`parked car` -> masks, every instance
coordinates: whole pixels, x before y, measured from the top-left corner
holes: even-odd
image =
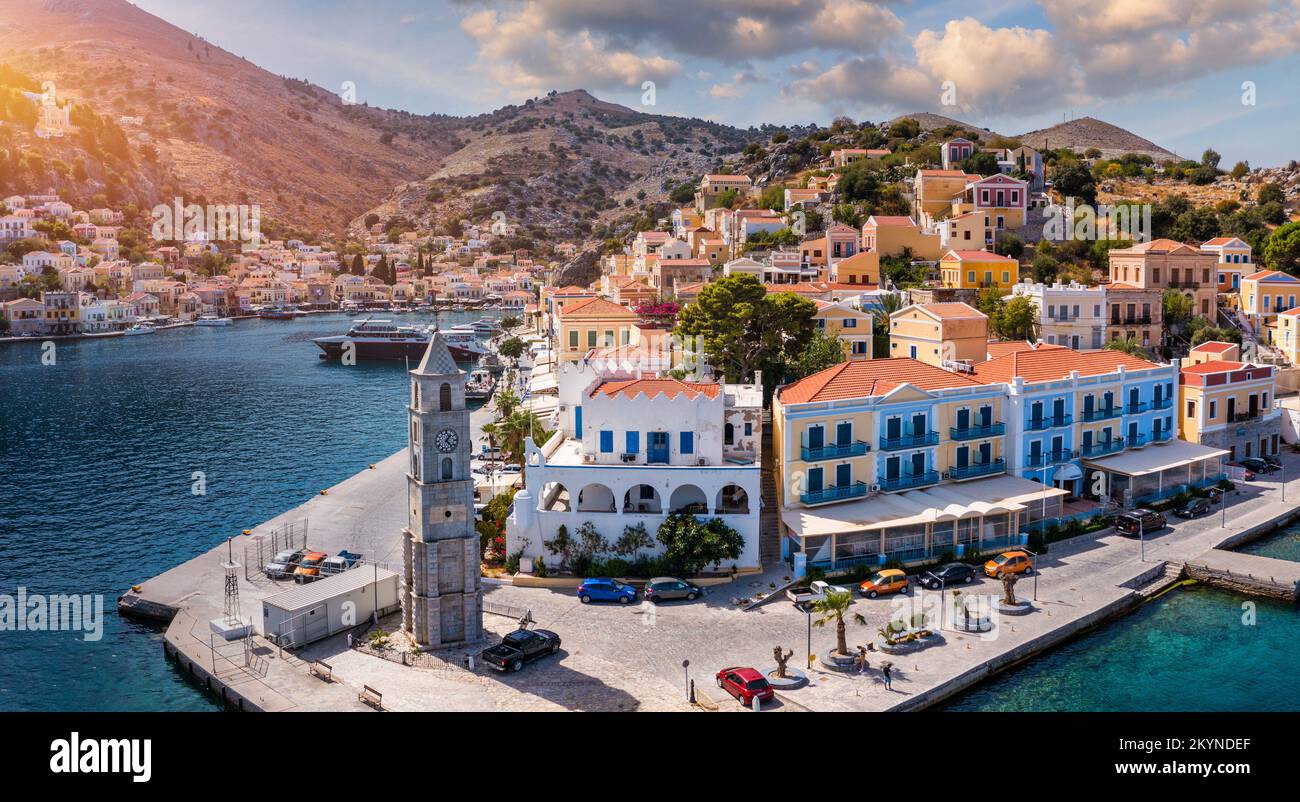
[[[616,601],[622,604],[627,604],[636,600],[637,590],[633,586],[612,578],[586,578],[577,589],[577,595],[581,602],[585,604],[595,601]]]
[[[1264,459],[1252,457],[1241,460],[1241,465],[1250,471],[1256,474],[1268,474],[1280,469],[1279,466],[1272,465]]]
[[[682,599],[692,601],[699,596],[704,595],[704,590],[692,583],[673,577],[657,577],[651,579],[644,588],[644,594],[650,601],[657,603],[663,600]]]
[[[320,571],[322,575],[332,575],[340,573],[352,568],[362,559],[363,555],[353,553],[347,550],[342,550],[337,554],[329,557],[321,563]]]
[[[526,630],[519,629],[504,636],[500,644],[484,649],[480,654],[480,660],[496,670],[516,672],[522,669],[524,664],[540,657],[556,653],[560,649],[561,639],[556,633],[543,629]]]
[[[302,582],[314,581],[320,577],[321,566],[329,555],[324,552],[309,552],[301,559],[294,572],[295,581]]]
[[[1244,474],[1243,479],[1246,481],[1252,481],[1256,479],[1256,474],[1240,462],[1226,463],[1230,467],[1242,468]]]
[[[730,694],[743,704],[747,706],[751,705],[756,697],[762,701],[770,701],[774,696],[774,692],[767,680],[760,672],[751,667],[732,667],[723,669],[717,672],[716,679],[718,686]]]
[[[1019,573],[1027,575],[1033,573],[1033,565],[1030,557],[1025,551],[1007,551],[984,563],[984,571],[987,576],[998,578],[1007,573]]]
[[[277,553],[269,564],[264,567],[264,572],[268,578],[281,579],[292,575],[301,559],[308,553],[306,549],[284,550]]]
[[[1113,523],[1116,532],[1124,535],[1135,536],[1164,529],[1168,524],[1162,513],[1143,508],[1117,514]]]
[[[937,590],[943,587],[958,584],[970,584],[974,579],[976,570],[974,566],[965,563],[953,562],[923,574],[917,579],[921,584],[931,589]]]
[[[861,594],[869,598],[876,598],[881,594],[907,591],[909,584],[909,577],[900,569],[882,569],[867,579],[860,583],[859,588]]]
[[[1190,500],[1179,509],[1175,513],[1182,518],[1193,518],[1210,512],[1212,508],[1211,502],[1206,498],[1197,497]]]
[[[1279,457],[1275,455],[1262,456],[1262,459],[1268,464],[1278,469],[1282,469],[1282,463]]]
[[[791,588],[786,590],[786,595],[794,604],[802,606],[824,600],[829,593],[851,593],[849,588],[832,585],[822,580],[816,580],[811,582],[808,588]]]

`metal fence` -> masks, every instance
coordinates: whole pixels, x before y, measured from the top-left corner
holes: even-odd
[[[265,567],[279,551],[294,550],[306,548],[308,533],[308,519],[302,519],[275,527],[264,533],[255,533],[245,542],[243,551],[245,580],[249,580],[264,574]]]

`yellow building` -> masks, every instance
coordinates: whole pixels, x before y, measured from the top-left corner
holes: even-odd
[[[890,356],[911,358],[933,366],[942,366],[944,362],[981,362],[988,358],[988,317],[966,303],[934,303],[911,305],[890,315]]]
[[[942,253],[939,235],[935,233],[926,233],[908,216],[878,216],[872,215],[862,227],[863,250],[875,252],[880,256],[899,256],[906,252],[910,252],[914,260],[937,261]]]
[[[1300,296],[1300,280],[1288,274],[1273,270],[1265,270],[1249,274],[1240,279],[1240,310],[1252,324],[1257,332],[1263,331],[1264,327],[1276,319],[1279,314],[1295,307]]]
[[[942,169],[920,169],[917,174],[914,183],[916,207],[923,223],[945,217],[950,213],[953,199],[962,196],[965,192],[968,181],[979,180],[980,176],[970,176],[962,170]]]
[[[843,345],[845,359],[852,361],[868,360],[872,358],[873,315],[853,307],[846,302],[813,301],[817,306],[817,311],[814,317],[817,327],[826,335],[840,340]]]
[[[984,250],[951,250],[940,259],[940,275],[943,286],[950,288],[978,289],[985,287],[991,287],[1009,290],[1019,281],[1019,262],[1015,259]]]
[[[1180,373],[1180,398],[1178,421],[1180,437],[1186,441],[1228,450],[1228,460],[1277,455],[1280,445],[1281,413],[1275,406],[1274,372],[1271,366],[1245,363],[1231,359],[1216,358],[1218,354],[1236,356],[1235,346],[1229,343],[1204,343],[1199,354],[1193,353],[1194,364],[1185,364]]]
[[[846,259],[837,262],[834,266],[834,281],[844,284],[865,285],[879,286],[880,280],[880,255],[875,252],[865,250]]]
[[[1278,315],[1275,346],[1281,350],[1289,363],[1293,366],[1300,365],[1300,306],[1286,311]]]
[[[558,311],[556,328],[561,362],[578,362],[590,349],[629,345],[633,343],[633,331],[640,318],[626,307],[604,298],[598,297],[564,303]]]

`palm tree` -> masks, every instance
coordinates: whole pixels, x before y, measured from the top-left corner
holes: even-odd
[[[816,601],[813,606],[813,611],[819,614],[819,618],[813,622],[816,627],[823,627],[833,620],[836,624],[837,646],[837,654],[845,656],[851,655],[847,648],[845,615],[850,609],[853,600],[850,591],[838,592],[828,591],[823,599]],[[853,617],[854,623],[861,625],[866,625],[866,619],[860,614],[854,612]]]
[[[536,414],[527,410],[518,409],[494,423],[485,425],[483,429],[501,449],[507,459],[521,468],[521,476],[525,470],[525,439],[531,437],[536,444],[540,445],[546,442],[550,434]]]
[[[1144,359],[1151,359],[1150,352],[1137,340],[1136,336],[1125,336],[1115,338],[1108,342],[1105,347],[1111,350],[1115,350]]]

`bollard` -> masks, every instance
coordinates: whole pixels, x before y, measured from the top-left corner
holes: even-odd
[[[760,712],[761,708],[761,698],[755,695],[752,699],[752,707],[754,712]]]
[[[695,684],[693,679],[691,679],[689,685],[689,702],[692,704],[696,704],[697,702],[695,690]]]
[[[466,656],[467,666],[469,671],[474,671],[475,667],[475,660],[474,655],[471,654]]]

